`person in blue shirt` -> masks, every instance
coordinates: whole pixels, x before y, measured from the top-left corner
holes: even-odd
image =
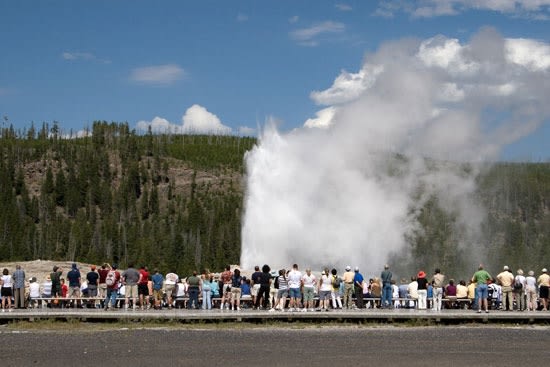
[[[251,294],[250,280],[245,277],[243,277],[243,283],[241,286],[241,296],[250,296]]]
[[[153,292],[154,306],[157,310],[161,308],[161,302],[163,297],[162,290],[164,279],[163,275],[161,274],[160,273],[158,269],[155,269],[154,272],[153,276],[151,277],[152,285]]]
[[[363,295],[363,286],[364,278],[360,272],[359,271],[359,267],[355,267],[354,282],[354,288],[356,300],[356,307],[360,309],[364,308]]]

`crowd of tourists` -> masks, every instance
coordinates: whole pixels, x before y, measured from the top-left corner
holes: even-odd
[[[59,307],[80,307],[133,310],[184,308],[210,310],[214,308],[237,311],[246,308],[261,309],[271,311],[324,311],[344,309],[387,308],[410,308],[439,311],[444,308],[471,308],[480,312],[492,309],[525,311],[548,310],[550,278],[545,267],[537,277],[532,269],[525,274],[522,269],[516,269],[515,274],[505,265],[502,271],[493,278],[481,265],[469,280],[448,279],[438,268],[430,276],[422,270],[408,279],[395,280],[389,266],[385,265],[379,277],[365,279],[358,267],[347,266],[341,275],[336,269],[323,269],[316,275],[308,267],[303,273],[295,263],[290,269],[273,270],[267,265],[256,267],[249,277],[241,274],[241,269],[228,266],[221,273],[214,273],[206,269],[200,274],[195,271],[187,277],[181,277],[175,272],[161,274],[157,268],[151,271],[144,265],[138,269],[131,263],[125,271],[119,270],[117,265],[104,264],[98,267],[94,265],[85,270],[73,264],[67,274],[57,265],[40,283],[35,276],[28,278],[19,264],[11,275],[9,269],[4,269],[0,278],[2,311],[10,311],[14,308]]]

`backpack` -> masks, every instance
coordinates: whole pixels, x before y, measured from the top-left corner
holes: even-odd
[[[110,271],[109,271],[106,277],[106,285],[110,287],[114,286],[116,283],[116,272],[112,270]]]
[[[341,278],[337,276],[333,276],[332,285],[334,289],[339,289],[340,287],[341,282],[342,282]]]
[[[513,287],[514,291],[522,291],[523,287],[523,285],[516,277]]]

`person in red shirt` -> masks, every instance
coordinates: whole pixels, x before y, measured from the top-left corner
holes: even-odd
[[[138,291],[140,308],[143,310],[149,308],[149,289],[148,285],[149,281],[149,275],[150,275],[146,266],[142,266],[139,271],[140,277],[138,283]]]
[[[105,303],[104,309],[107,310],[109,309],[109,299],[111,302],[111,306],[110,308],[114,310],[116,307],[117,298],[118,294],[118,289],[120,284],[121,274],[117,270],[117,265],[113,264],[107,275],[106,279],[107,291],[107,295],[104,303]]]
[[[105,263],[104,263],[98,271],[99,276],[98,285],[98,295],[100,299],[105,299],[107,292],[106,278],[108,273],[109,273],[110,268],[111,268],[109,264]]]

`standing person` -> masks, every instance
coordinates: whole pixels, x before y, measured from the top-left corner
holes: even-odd
[[[361,309],[364,308],[363,293],[363,285],[364,279],[363,275],[359,272],[359,267],[355,267],[354,282],[354,288],[356,300],[356,304],[357,308]]]
[[[138,283],[138,288],[139,302],[141,310],[149,309],[149,281],[150,275],[146,266],[141,266],[139,271],[140,275]]]
[[[340,286],[342,282],[342,279],[337,275],[337,271],[334,267],[331,271],[332,276],[331,279],[332,290],[331,293],[332,303],[333,309],[342,309],[342,302],[340,294]]]
[[[271,271],[270,267],[265,263],[262,267],[262,273],[260,279],[260,288],[256,299],[255,308],[259,310],[260,304],[261,300],[261,305],[264,309],[268,309],[270,291],[271,277],[270,271]]]
[[[513,294],[514,276],[510,270],[508,266],[505,265],[502,272],[497,275],[497,279],[500,283],[503,297],[502,309],[506,311],[513,311]]]
[[[445,280],[445,275],[441,274],[440,268],[436,268],[433,276],[431,281],[433,288],[433,301],[432,310],[437,311],[441,311],[443,294],[443,288]]]
[[[220,276],[220,280],[222,284],[222,298],[220,306],[220,310],[222,310],[226,307],[229,308],[231,303],[231,296],[232,298],[231,289],[232,277],[233,275],[230,269],[230,265],[227,265],[225,269]],[[227,306],[224,305],[227,301]]]
[[[537,281],[534,275],[534,271],[530,270],[525,280],[525,290],[527,301],[527,311],[535,311],[537,308]]]
[[[96,266],[92,265],[89,272],[86,274],[86,278],[88,285],[88,297],[94,298],[98,297],[98,288],[99,274],[96,270]],[[89,303],[95,307],[96,301],[94,300]]]
[[[417,275],[417,281],[418,287],[417,291],[418,295],[418,308],[419,310],[423,310],[427,309],[427,291],[428,281],[427,281],[425,272],[421,270]]]
[[[106,298],[104,302],[104,309],[108,311],[110,307],[113,310],[115,310],[117,301],[118,291],[120,285],[121,275],[117,268],[117,264],[113,264],[106,277]],[[111,305],[109,308],[109,302],[110,301]]]
[[[241,296],[242,278],[240,274],[240,270],[238,269],[234,269],[231,285],[231,310],[235,310],[240,311],[240,302]]]
[[[281,269],[278,274],[279,274],[278,278],[276,279],[278,287],[277,299],[276,303],[275,310],[284,310],[286,305],[286,299],[288,296],[288,281],[286,275],[286,271],[285,269]]]
[[[316,279],[315,275],[311,273],[311,269],[307,267],[306,271],[306,275],[305,273],[302,278],[303,290],[303,299],[304,307],[301,311],[306,312],[308,308],[312,311],[314,311],[314,301],[315,291]]]
[[[13,278],[9,273],[9,269],[5,268],[2,273],[1,282],[1,288],[2,308],[2,312],[5,312],[7,306],[8,311],[11,312],[12,310],[11,306],[12,302],[13,290]]]
[[[179,281],[179,277],[177,273],[173,271],[166,274],[164,283],[167,300],[169,310],[173,307],[174,299],[176,295],[176,285]]]
[[[291,312],[300,307],[301,291],[300,291],[302,284],[302,273],[298,269],[298,264],[293,264],[292,270],[288,273],[289,297],[290,297],[289,310]]]
[[[131,296],[132,302],[132,307],[135,311],[137,307],[137,295],[138,297],[137,289],[137,285],[141,279],[141,275],[138,270],[135,269],[133,263],[128,263],[128,269],[122,273],[123,284],[125,285],[125,307],[126,311],[129,307],[129,300]]]
[[[323,311],[329,311],[329,305],[331,296],[332,288],[331,276],[330,276],[328,268],[326,268],[322,271],[319,283],[319,309]]]
[[[542,274],[538,277],[537,281],[539,285],[539,298],[541,302],[543,308],[543,312],[548,310],[548,301],[550,285],[550,277],[546,268],[542,268]]]
[[[197,271],[193,271],[192,276],[187,277],[188,292],[189,296],[189,300],[187,306],[188,309],[199,309],[199,303],[198,296],[200,292],[201,284],[201,279],[197,275]]]
[[[107,286],[105,282],[108,273],[111,268],[109,264],[105,263],[104,263],[98,271],[99,276],[98,283],[98,294],[99,298],[103,300],[104,299],[106,298],[106,294]]]
[[[15,300],[14,305],[15,308],[25,308],[25,284],[26,276],[23,270],[20,265],[16,265],[16,269],[13,274],[14,300]]]
[[[350,309],[354,306],[352,298],[354,290],[354,278],[355,274],[351,270],[351,266],[347,265],[345,269],[346,271],[342,277],[344,284],[344,290],[343,305],[346,309]]]
[[[203,275],[202,273],[201,279],[202,283],[202,310],[207,310],[205,309],[211,310],[212,306],[212,302],[211,298],[212,294],[211,290],[212,286],[212,276],[209,272],[205,271]]]
[[[524,273],[522,269],[518,269],[514,281],[513,290],[517,305],[517,311],[523,311],[526,309],[525,304],[526,277],[523,275]]]
[[[50,272],[51,288],[51,297],[54,298],[53,302],[54,306],[59,304],[59,299],[62,295],[61,279],[62,273],[62,269],[56,265],[54,265],[52,270],[53,270],[51,274]]]
[[[381,274],[382,289],[381,308],[387,308],[392,309],[392,289],[391,285],[392,275],[391,271],[389,270],[389,266],[390,265],[386,264]]]
[[[488,283],[492,278],[490,274],[484,270],[483,264],[480,264],[477,272],[475,272],[471,280],[473,282],[477,284],[477,290],[476,288],[478,303],[478,313],[482,313],[482,308],[484,308],[486,313],[489,313],[488,306]]]
[[[67,279],[69,282],[69,298],[80,298],[81,275],[76,263],[73,263],[71,269],[67,274]],[[80,307],[80,300],[76,301],[73,301],[73,307]]]
[[[251,288],[252,304],[256,304],[256,297],[257,297],[260,286],[260,281],[261,273],[260,268],[257,264],[254,269],[255,270],[250,279],[251,279]]]
[[[153,296],[155,309],[161,309],[161,302],[163,297],[162,290],[164,282],[164,278],[162,274],[160,273],[158,269],[155,269],[154,272],[153,276],[151,277],[152,283]]]

